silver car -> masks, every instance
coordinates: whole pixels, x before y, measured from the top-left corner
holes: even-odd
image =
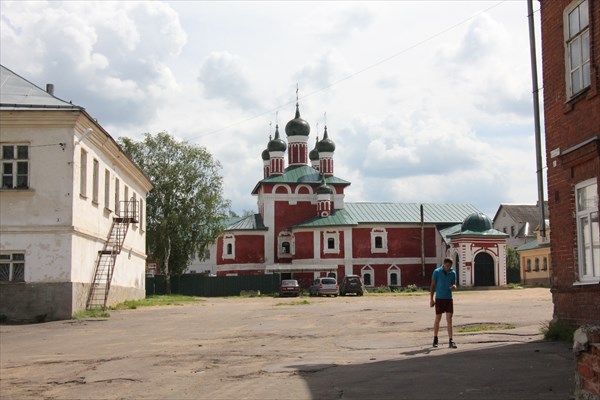
[[[339,295],[339,287],[337,282],[335,278],[327,277],[317,278],[309,288],[310,295],[313,296],[331,295],[335,297]]]

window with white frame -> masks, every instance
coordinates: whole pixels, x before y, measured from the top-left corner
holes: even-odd
[[[587,281],[598,282],[600,279],[600,231],[598,207],[598,187],[596,178],[577,184],[575,188],[576,213],[577,217],[577,238],[579,265],[579,280],[583,282]]]
[[[371,253],[387,253],[388,251],[387,235],[387,231],[383,228],[374,228],[371,232]]]
[[[80,158],[80,195],[84,197],[87,197],[87,151],[83,149],[81,149]]]
[[[117,215],[120,215],[120,180],[117,178],[115,178],[115,189],[114,194],[115,200],[115,204],[114,208]]]
[[[567,89],[567,97],[569,98],[577,94],[590,85],[590,46],[589,23],[589,9],[588,0],[579,0],[572,3],[565,11],[565,26]]]
[[[278,240],[278,254],[280,258],[287,258],[292,257],[295,253],[295,242],[294,237],[292,233],[288,231],[284,231],[279,233]]]
[[[400,270],[396,265],[392,265],[388,270],[388,286],[394,287],[398,287],[401,286],[401,279]]]
[[[99,193],[99,162],[97,159],[93,159],[92,190],[92,200],[94,203],[98,203]]]
[[[323,235],[324,242],[323,251],[326,254],[337,254],[340,252],[339,245],[339,231],[326,231]]]
[[[527,272],[531,272],[531,259],[527,259],[526,264],[526,270]]]
[[[107,169],[105,169],[104,178],[104,205],[105,209],[110,210],[110,171]]]
[[[361,270],[361,278],[362,276],[364,286],[369,287],[375,286],[374,285],[374,271],[372,267],[368,265],[365,265]]]
[[[540,262],[539,258],[536,257],[535,260],[534,267],[534,271],[540,271]]]
[[[25,189],[29,188],[29,146],[25,144],[2,144],[2,158],[1,162],[2,170],[2,189]]]
[[[25,282],[25,254],[16,252],[17,253],[0,253],[0,282]]]
[[[235,259],[235,236],[231,234],[228,234],[223,236],[223,259]]]

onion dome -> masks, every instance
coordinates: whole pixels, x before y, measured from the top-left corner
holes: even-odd
[[[276,125],[276,128],[275,135],[274,139],[270,140],[268,144],[267,149],[269,152],[277,152],[275,151],[284,152],[287,148],[287,144],[281,139],[279,134],[278,125]]]
[[[327,127],[325,126],[323,139],[316,144],[316,148],[318,152],[334,152],[335,150],[335,144],[328,136]]]
[[[295,118],[291,120],[286,124],[285,131],[287,136],[309,136],[310,131],[310,127],[309,123],[300,117],[299,106],[296,102],[296,111]]]
[[[461,232],[471,231],[472,232],[484,232],[493,229],[493,225],[491,219],[482,213],[473,213],[466,217],[462,224],[461,228]]]
[[[315,146],[315,148],[309,152],[309,158],[311,161],[315,161],[319,160],[319,153],[317,149],[317,145],[319,141],[317,135]]]
[[[261,155],[262,159],[262,160],[266,161],[270,160],[270,154],[268,149],[264,149]]]
[[[333,194],[333,191],[329,186],[325,184],[321,184],[317,189],[317,194]]]
[[[322,176],[322,179],[321,184],[317,189],[317,194],[333,194],[333,191],[331,187],[326,184],[324,176]]]

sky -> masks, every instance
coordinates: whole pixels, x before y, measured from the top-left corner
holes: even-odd
[[[534,125],[526,1],[347,1],[328,2],[140,1],[100,2],[76,1],[1,1],[0,64],[41,87],[53,82],[56,96],[84,107],[114,137],[141,138],[144,133],[168,132],[176,137],[207,148],[221,164],[225,194],[236,213],[256,209],[256,198],[249,193],[263,175],[261,155],[277,122],[282,129],[294,114],[297,86],[301,115],[311,126],[309,151],[327,123],[329,136],[335,143],[335,175],[353,183],[346,189],[346,201],[470,203],[492,218],[500,203],[533,203],[537,202]],[[539,55],[539,12],[535,12],[537,48]]]

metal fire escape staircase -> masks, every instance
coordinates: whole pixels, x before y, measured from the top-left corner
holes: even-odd
[[[103,245],[103,249],[98,252],[93,278],[86,304],[86,309],[88,310],[100,308],[105,310],[110,288],[113,274],[117,258],[122,249],[130,224],[138,222],[137,202],[132,200],[130,201],[121,201],[119,209],[116,210],[116,215],[113,220],[107,239]]]

